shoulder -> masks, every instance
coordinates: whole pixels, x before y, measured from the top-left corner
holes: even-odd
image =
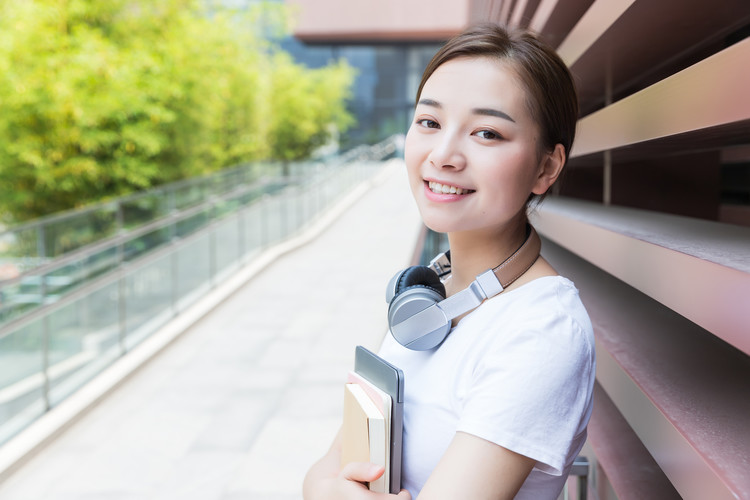
[[[563,470],[569,448],[575,437],[583,432],[590,412],[595,371],[595,355],[593,333],[590,322],[574,285],[567,279],[557,276],[539,278],[486,302],[479,314],[466,323],[468,336],[477,340],[467,349],[466,361],[471,366],[461,384],[465,389],[460,395],[462,411],[459,429],[536,460],[538,468],[558,474]]]
[[[547,331],[551,327],[566,325],[571,328],[580,332],[592,332],[591,322],[574,284],[566,278],[559,276],[546,276],[531,281],[518,288],[503,293],[487,301],[468,318],[467,325],[476,328],[501,328],[507,332],[536,331]],[[502,320],[502,326],[498,321]]]
[[[458,325],[454,334],[464,338],[479,363],[496,367],[506,365],[507,359],[517,366],[516,360],[535,360],[523,367],[523,371],[533,370],[535,366],[549,368],[556,365],[559,369],[579,371],[582,365],[593,363],[594,355],[594,337],[591,322],[573,283],[564,277],[556,276],[539,278],[520,287],[501,294],[487,301]]]

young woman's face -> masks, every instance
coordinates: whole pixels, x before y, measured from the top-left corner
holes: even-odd
[[[541,194],[548,186],[540,178],[545,155],[539,155],[538,126],[532,119],[525,104],[526,95],[515,74],[506,63],[482,57],[476,58],[463,57],[446,62],[437,68],[424,85],[405,144],[405,157],[411,188],[425,224],[437,232],[450,232],[483,230],[500,231],[520,216],[531,193]]]

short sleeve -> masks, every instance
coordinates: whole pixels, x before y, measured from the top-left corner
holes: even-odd
[[[538,470],[554,475],[562,475],[572,442],[584,432],[591,409],[591,398],[594,370],[593,338],[590,323],[582,325],[575,317],[559,311],[534,317],[510,332],[499,328],[496,336],[487,337],[503,339],[487,343],[471,375],[469,387],[463,398],[458,430],[474,435],[536,460]]]

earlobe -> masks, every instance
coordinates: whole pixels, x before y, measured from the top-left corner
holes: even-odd
[[[538,195],[544,194],[560,175],[565,164],[566,156],[565,147],[561,144],[557,144],[551,153],[546,153],[543,157],[539,167],[539,173],[531,193]]]

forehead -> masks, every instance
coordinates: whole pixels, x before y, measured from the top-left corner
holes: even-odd
[[[494,103],[521,108],[526,98],[525,92],[520,80],[512,66],[507,62],[487,57],[460,57],[446,62],[439,66],[427,80],[422,90],[420,97],[433,99],[446,103],[465,104],[473,106],[486,106]]]

